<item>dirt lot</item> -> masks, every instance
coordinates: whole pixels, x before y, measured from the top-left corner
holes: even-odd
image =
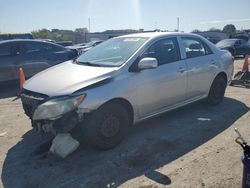
[[[202,102],[197,103],[169,113],[136,125],[124,142],[113,150],[102,152],[89,148],[83,144],[77,151],[64,160],[58,158],[46,152],[44,142],[50,138],[41,136],[31,129],[30,122],[24,114],[19,100],[13,100],[15,92],[13,86],[0,88],[0,156],[1,178],[0,187],[13,188],[51,187],[55,188],[70,187],[133,187],[149,188],[166,187],[220,187],[233,188],[240,187],[242,175],[242,164],[240,158],[243,150],[234,142],[235,136],[234,127],[238,127],[250,144],[250,90],[246,88],[234,87],[228,87],[225,100],[222,104],[216,107],[208,107]],[[242,59],[235,62],[236,67],[242,66]]]

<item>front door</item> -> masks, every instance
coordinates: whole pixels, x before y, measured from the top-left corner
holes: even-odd
[[[175,105],[185,100],[186,96],[187,76],[185,71],[187,68],[185,60],[181,60],[179,46],[176,38],[168,38],[157,41],[149,47],[141,57],[155,57],[158,61],[158,67],[154,69],[143,70],[139,72],[132,75],[130,80],[135,86],[137,95],[136,98],[136,102],[139,109],[140,118],[143,118],[147,116],[153,115],[160,112],[168,107]]]

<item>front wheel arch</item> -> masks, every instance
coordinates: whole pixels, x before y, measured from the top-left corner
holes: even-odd
[[[129,114],[125,107],[120,104],[122,103],[114,102],[107,102],[99,107],[98,109],[92,112],[86,118],[84,123],[82,123],[82,128],[84,140],[89,144],[99,149],[104,150],[110,149],[114,147],[120,143],[128,132],[129,128]]]
[[[132,125],[134,121],[134,110],[132,104],[127,100],[123,98],[114,98],[106,102],[99,107],[100,108],[105,105],[108,104],[113,103],[117,103],[123,106],[127,111],[129,115],[129,119],[130,125]]]
[[[228,82],[227,76],[225,72],[220,72],[220,74],[219,72],[215,78],[220,76],[223,77],[226,83]]]

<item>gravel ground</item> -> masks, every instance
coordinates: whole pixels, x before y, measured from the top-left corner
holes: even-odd
[[[215,187],[236,188],[241,186],[242,170],[242,164],[241,160],[242,150],[234,141],[236,137],[234,130],[236,126],[250,143],[250,115],[249,111],[250,101],[250,92],[248,88],[240,87],[228,87],[224,101],[221,105],[214,107],[207,107],[204,102],[199,102],[171,112],[167,113],[134,126],[127,138],[115,149],[103,152],[97,151],[82,144],[79,149],[67,158],[62,160],[48,153],[46,141],[50,140],[50,136],[41,136],[31,129],[30,122],[23,112],[19,98],[15,100],[14,94],[16,93],[14,86],[0,88],[0,158],[1,176],[0,187],[13,188],[51,187],[55,188],[68,187],[136,187],[147,188],[170,187]],[[235,61],[236,69],[242,66],[242,60]]]

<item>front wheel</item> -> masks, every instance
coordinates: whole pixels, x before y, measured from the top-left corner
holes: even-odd
[[[114,147],[120,143],[126,134],[128,130],[129,126],[129,115],[127,111],[123,106],[118,103],[111,103],[105,105],[101,107],[96,111],[91,114],[90,115],[87,121],[85,126],[83,126],[83,130],[85,138],[86,141],[90,144],[98,148],[99,149],[105,150],[110,149]]]
[[[222,101],[224,97],[226,86],[226,80],[221,76],[217,76],[214,80],[210,89],[209,94],[207,100],[210,105],[217,105],[222,102]]]

